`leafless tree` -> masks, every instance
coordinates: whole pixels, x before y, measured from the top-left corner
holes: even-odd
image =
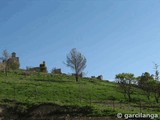
[[[5,72],[4,70],[5,66],[3,62],[1,60],[0,65],[0,71],[4,71]]]
[[[153,89],[155,99],[157,103],[159,103],[160,93],[160,87],[159,74],[159,70],[158,69],[159,65],[155,63],[154,62],[155,69],[154,67],[155,71],[155,80],[152,85],[152,91]]]
[[[4,50],[2,53],[2,57],[0,57],[1,60],[4,68],[4,72],[6,75],[7,77],[8,64],[8,60],[10,57],[10,55],[7,50]]]
[[[73,70],[74,70],[75,74],[76,82],[80,81],[79,80],[79,76],[82,72],[86,66],[86,64],[87,60],[86,60],[85,56],[84,56],[79,52],[75,49],[77,48],[73,48],[67,56],[66,63],[65,64]]]
[[[159,81],[159,73],[158,69],[159,65],[155,63],[154,64],[155,68],[154,66],[155,72],[155,80],[158,81]]]

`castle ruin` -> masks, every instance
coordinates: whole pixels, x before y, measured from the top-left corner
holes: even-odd
[[[16,57],[16,53],[14,51],[11,55],[11,56],[8,60],[7,62],[8,64],[9,69],[14,70],[16,70],[20,68],[20,66],[19,57]]]

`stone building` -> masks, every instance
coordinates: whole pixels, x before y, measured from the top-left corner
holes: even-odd
[[[11,56],[11,58],[17,60],[19,63],[19,57],[16,57],[16,53],[14,51]]]
[[[97,76],[99,77],[93,76],[91,76],[91,78],[101,80],[103,80],[103,76],[101,75]]]
[[[91,78],[97,78],[95,76],[91,76]]]
[[[97,79],[102,80],[103,80],[103,76],[101,75],[100,74],[97,78]]]
[[[55,68],[54,68],[52,71],[53,74],[62,74],[60,67],[59,69]]]
[[[38,67],[28,67],[27,65],[26,69],[27,71],[36,72],[40,72],[40,68]]]
[[[40,67],[29,67],[25,68],[29,71],[36,72],[45,72],[46,73],[47,72],[47,68],[44,60],[43,63],[38,66]]]
[[[45,64],[45,61],[43,61],[43,63],[39,65],[40,71],[41,72],[47,72],[47,68]]]
[[[8,59],[7,64],[8,62],[8,68],[12,70],[16,70],[20,68],[20,64],[19,57],[16,57],[16,53],[14,52],[10,55],[12,56]]]

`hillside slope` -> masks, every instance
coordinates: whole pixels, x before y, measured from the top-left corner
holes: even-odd
[[[24,116],[28,117],[32,117],[36,115],[39,116],[38,112],[34,111],[38,111],[42,114],[44,110],[44,116],[49,114],[51,115],[55,114],[61,118],[61,117],[65,116],[63,119],[67,116],[73,117],[82,116],[86,116],[91,117],[95,116],[98,117],[107,116],[111,116],[115,118],[117,113],[141,113],[139,112],[148,113],[152,113],[156,114],[160,113],[159,110],[159,104],[156,104],[153,98],[153,96],[149,102],[143,94],[143,91],[137,88],[134,88],[134,92],[132,96],[134,102],[128,102],[125,100],[116,83],[109,82],[105,81],[101,81],[96,79],[86,78],[81,78],[79,83],[75,82],[75,77],[67,75],[60,74],[62,75],[43,74],[37,73],[31,73],[23,71],[15,71],[13,72],[9,72],[7,77],[2,71],[0,74],[0,98],[1,104],[3,111],[12,111],[10,114],[16,115],[20,117]],[[0,115],[4,117],[4,112]],[[48,106],[49,109],[46,107],[46,111],[44,106]],[[58,107],[52,107],[56,105]],[[142,106],[148,106],[146,107]]]

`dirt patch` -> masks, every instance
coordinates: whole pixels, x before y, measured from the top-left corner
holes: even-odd
[[[26,119],[27,120],[45,120],[43,119],[48,120],[66,120],[72,117],[79,116],[86,116],[90,114],[91,112],[92,114],[92,108],[88,107],[89,106],[84,107],[72,106],[61,106],[54,104],[40,104],[42,105],[35,106],[29,109],[28,112],[25,117]]]
[[[0,106],[0,120],[116,120],[116,118],[108,117],[89,117],[89,116],[93,111],[93,109],[91,107],[87,106],[83,107],[75,106],[61,106],[54,104],[45,104],[35,105],[31,107],[25,111],[22,111],[19,103],[14,103],[14,105],[10,106]],[[119,118],[118,120],[120,120]]]

